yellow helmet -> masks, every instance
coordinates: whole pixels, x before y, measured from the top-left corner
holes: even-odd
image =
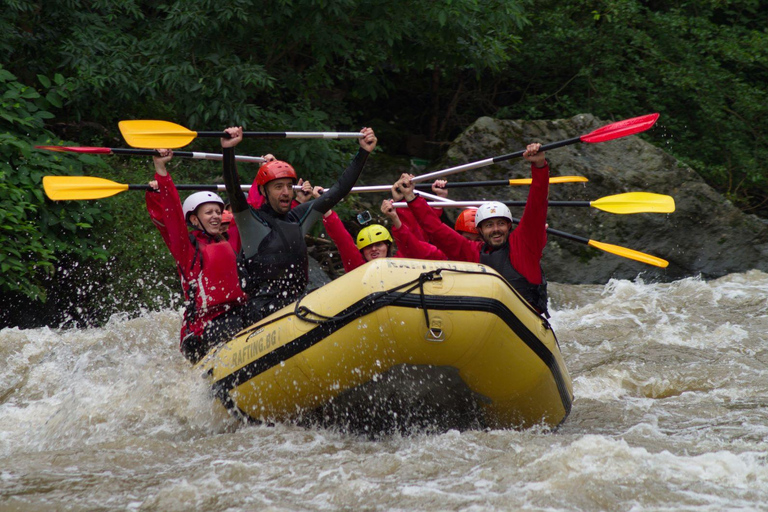
[[[373,224],[362,229],[358,234],[356,238],[356,244],[359,251],[370,245],[380,242],[387,242],[392,245],[393,239],[389,231],[384,226],[376,224]]]

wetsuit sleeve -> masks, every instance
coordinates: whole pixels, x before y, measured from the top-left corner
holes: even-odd
[[[323,214],[332,208],[345,197],[349,193],[359,177],[362,171],[369,154],[369,152],[360,148],[352,161],[334,185],[319,197],[313,201],[312,209]]]
[[[237,172],[235,157],[235,152],[234,148],[223,148],[223,176],[228,196],[233,214],[247,210],[249,206],[246,198],[242,190],[239,176]]]
[[[480,248],[483,242],[474,242],[467,239],[441,221],[439,217],[421,196],[408,203],[410,210],[429,238],[449,259],[459,261],[480,262]]]
[[[399,229],[393,227],[392,233],[398,249],[398,256],[406,258],[424,259],[431,260],[446,260],[448,259],[444,253],[435,246],[424,241],[418,239],[405,223]]]
[[[261,243],[271,230],[266,222],[259,217],[258,210],[250,208],[245,195],[242,190],[238,173],[236,168],[234,148],[223,148],[223,176],[233,214],[238,230],[243,253],[246,258],[250,258],[256,254]]]
[[[159,199],[161,218],[167,232],[166,243],[173,257],[183,270],[188,271],[193,255],[194,248],[189,239],[189,235],[183,213],[181,201],[176,188],[170,175],[162,176],[156,174],[155,178],[158,182],[160,201]]]
[[[366,263],[364,259],[351,236],[336,213],[332,212],[329,216],[323,219],[323,224],[326,231],[337,247],[340,256],[346,273]]]
[[[359,177],[370,152],[360,148],[352,161],[337,181],[324,193],[319,198],[306,202],[291,210],[297,220],[301,225],[303,235],[308,234],[313,225],[323,217],[323,214],[330,210],[344,198],[349,193]]]
[[[542,280],[541,271],[541,260],[546,242],[546,222],[548,207],[549,167],[538,168],[532,164],[532,181],[523,215],[519,224],[510,235],[510,261],[516,270],[532,284],[540,284]]]

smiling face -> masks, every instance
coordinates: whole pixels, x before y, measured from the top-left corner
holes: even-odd
[[[263,187],[265,196],[268,202],[274,211],[282,215],[286,213],[290,210],[292,201],[294,197],[294,192],[293,188],[294,180],[290,178],[280,178],[268,182]]]
[[[367,262],[375,259],[387,257],[388,255],[389,245],[385,242],[377,242],[367,246],[362,249],[362,253],[364,258]]]
[[[190,222],[196,227],[203,230],[212,235],[220,234],[222,226],[221,223],[221,205],[218,203],[203,203],[196,209],[194,213],[189,216]]]
[[[508,239],[511,229],[512,224],[508,219],[500,217],[495,217],[483,221],[478,227],[479,232],[486,244],[495,249],[501,247]]]

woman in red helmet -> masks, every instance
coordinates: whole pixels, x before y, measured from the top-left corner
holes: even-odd
[[[477,208],[469,208],[462,211],[457,218],[454,229],[465,238],[471,241],[481,241],[481,237],[475,225],[475,219],[477,211]]]
[[[298,181],[296,173],[290,164],[275,160],[262,165],[256,176],[256,184],[265,199],[264,204],[257,209],[250,206],[241,190],[235,163],[234,147],[242,141],[242,127],[230,127],[225,130],[230,137],[221,139],[223,151],[223,174],[233,213],[241,237],[242,247],[240,271],[245,284],[245,291],[255,300],[256,316],[260,318],[296,300],[304,291],[308,283],[308,255],[304,237],[315,223],[321,219],[323,215],[348,194],[359,176],[370,152],[375,148],[377,140],[372,128],[363,128],[358,153],[339,179],[329,190],[320,197],[292,208],[293,187]]]
[[[164,165],[172,158],[171,150],[159,150],[161,156],[154,158],[156,187],[157,191],[148,191],[146,197],[149,213],[176,262],[187,304],[182,322],[180,350],[193,364],[200,360],[211,348],[228,339],[252,322],[244,305],[248,297],[239,287],[236,254],[240,249],[240,241],[235,227],[228,233],[223,231],[223,199],[211,192],[198,192],[189,196],[182,205],[176,188]],[[194,228],[189,233],[187,226]]]

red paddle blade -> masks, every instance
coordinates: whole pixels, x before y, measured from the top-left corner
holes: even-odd
[[[111,148],[101,147],[82,147],[60,146],[35,146],[36,148],[41,149],[60,152],[72,152],[76,153],[97,154],[111,154]]]
[[[580,137],[581,142],[594,143],[598,143],[636,134],[645,131],[653,126],[659,117],[659,113],[655,113],[612,123]]]

